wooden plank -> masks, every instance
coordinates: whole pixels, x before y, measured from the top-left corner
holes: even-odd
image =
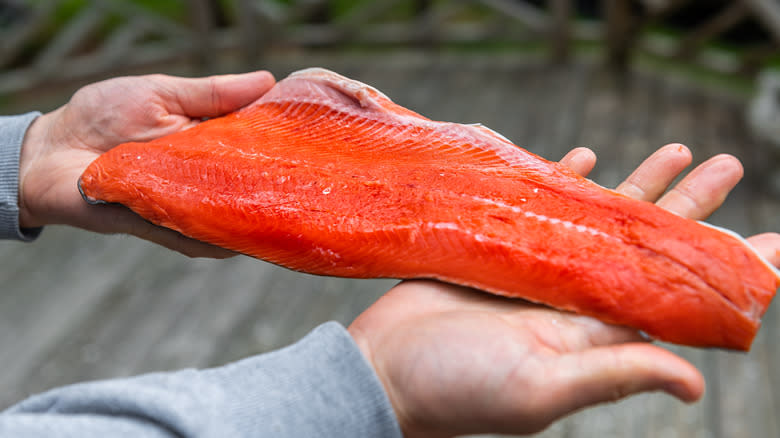
[[[214,54],[214,43],[211,35],[215,27],[215,15],[216,11],[212,10],[213,4],[210,0],[188,0],[189,8],[191,35],[191,39],[193,46],[193,57],[198,69],[205,71],[210,71],[214,69],[216,61]]]
[[[586,132],[591,129],[608,131],[612,133],[609,143],[600,145],[599,161],[602,172],[597,181],[610,187],[614,187],[644,154],[655,102],[655,94],[653,88],[644,81],[632,80],[627,87],[615,87],[611,80],[611,75],[602,71],[600,77],[595,80],[602,85],[589,93],[591,99],[605,99],[610,102],[609,111],[595,113],[599,119],[594,119],[592,128],[585,125]],[[641,437],[645,436],[647,424],[659,407],[670,401],[667,399],[643,395],[614,404],[590,409],[571,418],[568,423],[567,436],[624,436]],[[604,182],[605,173],[610,182]],[[642,415],[634,415],[641,409]]]
[[[542,144],[545,156],[551,160],[558,160],[575,147],[579,146],[578,138],[582,128],[582,122],[585,100],[589,94],[587,88],[591,81],[593,73],[592,67],[584,67],[578,64],[563,66],[556,69],[550,74],[540,70],[539,74],[551,81],[547,90],[560,94],[552,94],[554,105],[550,108],[546,125],[550,131],[545,135],[546,139]]]
[[[213,365],[209,361],[215,350],[230,339],[234,332],[236,322],[248,318],[253,307],[267,292],[263,285],[271,275],[274,268],[269,264],[247,257],[240,256],[231,260],[214,263],[197,261],[198,267],[192,289],[187,292],[188,300],[182,312],[173,309],[170,326],[166,329],[166,335],[148,349],[147,353],[134,368],[152,370],[162,370]]]
[[[540,145],[535,144],[536,119],[537,112],[547,84],[545,80],[544,69],[539,67],[518,66],[506,68],[508,75],[500,86],[499,97],[492,111],[497,115],[504,114],[496,120],[483,120],[489,127],[495,129],[515,144],[526,149],[540,154],[552,160],[559,159],[552,152],[542,150]]]
[[[151,245],[130,239],[101,237],[86,232],[54,227],[49,227],[37,243],[18,248],[17,255],[29,260],[27,266],[18,268],[18,275],[4,270],[13,266],[4,266],[3,278],[7,280],[1,299],[0,312],[0,321],[8,325],[0,337],[0,359],[4,364],[4,371],[0,376],[0,404],[5,405],[18,398],[28,380],[24,377],[29,370],[37,369],[47,362],[44,358],[49,350],[56,347],[68,333],[93,311],[112,289],[126,276],[131,275]]]
[[[780,350],[777,346],[777,339],[780,339],[780,306],[776,297],[763,319],[758,341],[763,344],[759,352],[760,356],[756,358],[766,370],[762,374],[761,384],[769,391],[770,403],[767,409],[771,411],[770,417],[774,422],[775,430],[780,430],[780,426],[777,414],[780,410]],[[759,233],[769,231],[780,231],[780,197],[772,196],[765,185],[767,182],[752,177],[753,186],[749,188],[752,196],[752,204],[749,212],[752,225],[749,233]],[[742,139],[749,138],[747,127],[742,124]],[[759,151],[756,144],[746,146],[754,152]],[[758,152],[758,158],[766,158],[766,155]],[[735,120],[743,121],[738,116]],[[767,421],[765,418],[760,421]]]
[[[769,419],[762,418],[758,421],[773,421],[776,430],[780,428],[777,414],[780,410],[780,354],[777,341],[780,337],[780,307],[777,296],[763,319],[758,341],[763,345],[759,352],[760,356],[755,359],[767,370],[760,374],[763,378],[759,381],[769,393],[771,402],[767,409],[771,410]],[[755,191],[754,204],[751,209],[751,218],[754,224],[754,232],[776,231],[780,230],[780,198],[770,196],[758,187]]]
[[[26,392],[36,392],[50,387],[78,381],[129,375],[153,370],[144,362],[149,353],[166,335],[178,319],[186,317],[195,297],[204,292],[202,288],[209,276],[217,272],[224,263],[206,260],[192,260],[163,249],[146,245],[142,261],[127,272],[118,271],[115,263],[102,266],[105,272],[118,280],[107,292],[104,298],[83,317],[78,325],[62,336],[62,341],[46,352],[39,362],[43,366],[31,368],[20,389]],[[220,293],[231,294],[234,290],[219,290]]]
[[[646,405],[637,406],[637,410],[648,409],[643,422],[644,430],[642,435],[649,438],[659,436],[684,438],[712,436],[707,428],[706,420],[713,407],[718,405],[711,402],[718,400],[709,397],[709,391],[703,401],[692,405],[683,404],[664,394],[654,394],[650,396]],[[692,132],[696,127],[697,107],[689,104],[690,95],[681,91],[678,86],[659,80],[651,91],[657,100],[653,108],[648,111],[652,114],[647,133],[648,141],[644,155],[648,155],[660,146],[673,142],[686,142],[695,136]],[[660,344],[665,348],[685,358],[701,369],[709,362],[710,352],[706,350],[676,346],[668,344]],[[644,158],[636,155],[634,167]]]
[[[603,164],[612,168],[610,172],[611,183],[608,187],[613,187],[625,180],[634,169],[656,149],[661,146],[653,141],[657,136],[660,123],[657,116],[659,109],[664,106],[661,84],[649,78],[634,74],[626,80],[617,82],[615,92],[619,94],[620,104],[614,116],[613,128],[617,135],[613,144],[607,146],[615,151],[609,152],[612,156],[609,162]]]
[[[552,0],[549,5],[551,18],[550,23],[551,53],[551,58],[554,63],[561,63],[569,59],[572,39],[572,30],[571,26],[572,12],[572,4],[571,0]]]
[[[273,268],[271,275],[254,287],[263,291],[262,297],[254,302],[242,315],[232,320],[232,327],[215,347],[208,358],[209,364],[217,364],[276,349],[297,341],[312,329],[325,321],[336,320],[346,326],[355,316],[394,284],[394,281],[365,281],[324,278],[287,271],[280,268]]]
[[[723,356],[718,350],[701,350],[685,348],[676,348],[672,351],[679,351],[701,371],[705,378],[707,385],[706,393],[704,397],[698,404],[700,408],[697,413],[698,421],[696,429],[705,430],[714,438],[722,438],[730,435],[725,435],[720,421],[723,413],[724,395],[724,387],[728,386],[730,382],[722,380]],[[688,133],[684,144],[690,148],[694,156],[694,167],[709,158],[718,146],[713,129],[709,124],[714,122],[708,118],[713,116],[711,109],[711,102],[705,98],[677,87],[673,96],[673,102],[677,107],[687,108],[686,115],[682,116],[680,111],[676,111],[678,117],[683,117],[682,121],[672,121],[673,126],[685,129]]]
[[[620,94],[612,75],[594,74],[585,86],[586,90],[585,101],[582,116],[581,128],[576,145],[590,148],[596,153],[598,160],[596,167],[589,177],[600,184],[609,187],[614,187],[620,182],[622,175],[615,166],[610,164],[616,161],[619,148],[619,135],[614,123],[622,118],[622,102]]]
[[[191,260],[131,238],[105,237],[53,227],[34,245],[6,242],[0,246],[0,276],[15,287],[0,294],[0,358],[7,367],[0,377],[0,403],[3,407],[29,393],[76,381],[181,367],[216,365],[286,345],[327,319],[347,323],[396,281],[357,281],[307,276],[280,269],[246,257],[223,261]],[[375,85],[399,103],[436,119],[469,122],[481,121],[518,143],[557,160],[556,152],[578,144],[594,146],[600,159],[594,178],[602,184],[614,185],[651,150],[669,141],[683,141],[693,148],[698,162],[715,152],[744,153],[744,129],[738,121],[739,107],[703,95],[680,84],[643,77],[627,82],[624,93],[609,75],[591,74],[590,66],[551,70],[510,57],[425,53],[343,56],[330,51],[305,56],[272,58],[267,65],[279,77],[302,66],[321,65]],[[688,407],[662,394],[652,394],[580,412],[537,435],[544,438],[583,436],[689,437],[772,436],[777,435],[780,353],[773,342],[780,334],[780,312],[776,305],[769,311],[753,353],[742,355],[664,345],[703,369],[709,385],[704,401]],[[780,202],[748,186],[738,189],[716,221],[749,232],[780,229]]]
[[[767,350],[775,348],[775,336],[762,329],[749,355],[731,352],[718,352],[720,364],[718,375],[721,405],[721,410],[716,427],[724,437],[739,436],[780,436],[780,431],[775,420],[777,413],[771,392],[771,386],[766,384],[776,370],[769,369],[766,362]],[[711,104],[706,107],[702,115],[701,129],[706,129],[708,134],[705,140],[710,148],[707,155],[726,152],[739,156],[744,136],[743,126],[738,121],[738,113],[725,104],[715,105]],[[750,218],[755,190],[751,189],[748,184],[741,184],[732,193],[724,206],[710,220],[714,223],[736,231],[744,235],[756,233]],[[770,342],[765,341],[765,336],[769,336]]]
[[[621,71],[625,71],[629,64],[632,53],[637,37],[637,18],[633,15],[631,3],[623,0],[605,0],[604,3],[606,24],[604,37],[607,48],[607,64],[614,69]]]
[[[480,122],[500,133],[517,144],[553,160],[559,159],[562,153],[561,140],[571,135],[580,126],[568,120],[580,116],[581,106],[576,102],[584,92],[587,75],[580,68],[561,68],[554,71],[538,66],[509,65],[500,69],[489,63],[469,64],[462,62],[457,66],[461,75],[453,76],[451,72],[446,83],[441,80],[448,70],[433,75],[430,82],[437,83],[438,92],[451,95],[446,101],[440,102],[440,107],[448,110],[438,109],[438,114],[445,120],[454,120],[467,123]],[[559,422],[536,436],[543,438],[561,438],[567,436],[567,422]],[[482,438],[498,438],[498,435],[477,435]],[[446,90],[465,90],[453,95]]]
[[[259,32],[256,26],[249,0],[237,0],[235,4],[238,26],[237,39],[241,48],[243,62],[244,66],[251,70],[259,61],[262,46]]]

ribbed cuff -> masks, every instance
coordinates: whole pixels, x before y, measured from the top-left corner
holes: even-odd
[[[18,203],[19,191],[19,162],[21,146],[26,132],[30,125],[41,113],[37,111],[15,116],[0,116],[0,239],[12,239],[26,241],[31,241],[38,237],[42,228],[23,229],[19,228],[19,207]]]
[[[329,322],[318,327],[297,343],[277,351],[237,362],[228,366],[206,371],[231,395],[230,412],[227,417],[239,422],[235,430],[248,431],[261,430],[274,436],[294,437],[384,437],[401,438],[402,434],[390,402],[378,377],[347,331],[337,322]],[[270,424],[257,424],[259,420]]]

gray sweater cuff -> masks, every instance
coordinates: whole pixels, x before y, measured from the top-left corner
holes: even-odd
[[[390,402],[377,376],[347,331],[338,323],[330,322],[320,326],[298,342],[285,348],[220,367],[202,371],[186,370],[170,373],[158,373],[131,378],[79,384],[53,390],[29,399],[0,414],[0,435],[27,436],[77,436],[81,437],[104,436],[108,431],[113,436],[246,437],[331,437],[348,438],[352,437],[401,438],[401,432]]]
[[[291,437],[386,437],[401,438],[401,432],[388,397],[372,366],[367,361],[347,331],[338,323],[330,322],[320,326],[297,343],[276,352],[248,359],[208,372],[235,397],[230,416],[239,422],[238,430],[250,431],[258,429],[257,421],[267,422],[260,429],[267,433],[262,436]],[[235,375],[251,377],[248,379],[234,379]],[[252,392],[246,388],[262,389]]]
[[[0,116],[0,239],[12,239],[28,241],[33,240],[40,234],[42,228],[24,229],[19,228],[19,207],[18,203],[19,187],[19,160],[22,143],[26,132],[31,123],[42,114],[39,112],[32,112],[21,115],[13,116]]]

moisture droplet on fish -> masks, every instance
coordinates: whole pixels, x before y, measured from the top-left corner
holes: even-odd
[[[325,194],[326,195],[330,193],[332,188],[328,187],[322,190],[322,194]]]

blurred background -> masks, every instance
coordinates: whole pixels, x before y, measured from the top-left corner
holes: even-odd
[[[118,75],[156,73],[194,76],[268,69],[280,79],[293,70],[319,65],[378,87],[398,103],[433,119],[466,123],[481,122],[534,152],[555,161],[576,145],[595,149],[600,161],[591,178],[606,186],[615,186],[650,153],[667,142],[682,142],[691,148],[697,163],[717,153],[734,153],[746,166],[746,178],[710,221],[745,235],[780,230],[780,70],[780,2],[773,0],[538,0],[0,0],[0,115],[62,106],[79,86]],[[67,383],[168,369],[211,366],[288,345],[322,322],[335,319],[346,325],[391,285],[393,280],[361,281],[315,277],[291,272],[244,256],[225,261],[193,260],[128,237],[104,236],[52,226],[33,244],[5,242],[0,246],[0,275],[6,287],[0,297],[0,409],[29,394]],[[704,371],[708,386],[704,400],[690,407],[655,393],[576,414],[538,435],[545,437],[780,437],[780,311],[775,303],[765,317],[763,327],[749,354],[668,346]]]

